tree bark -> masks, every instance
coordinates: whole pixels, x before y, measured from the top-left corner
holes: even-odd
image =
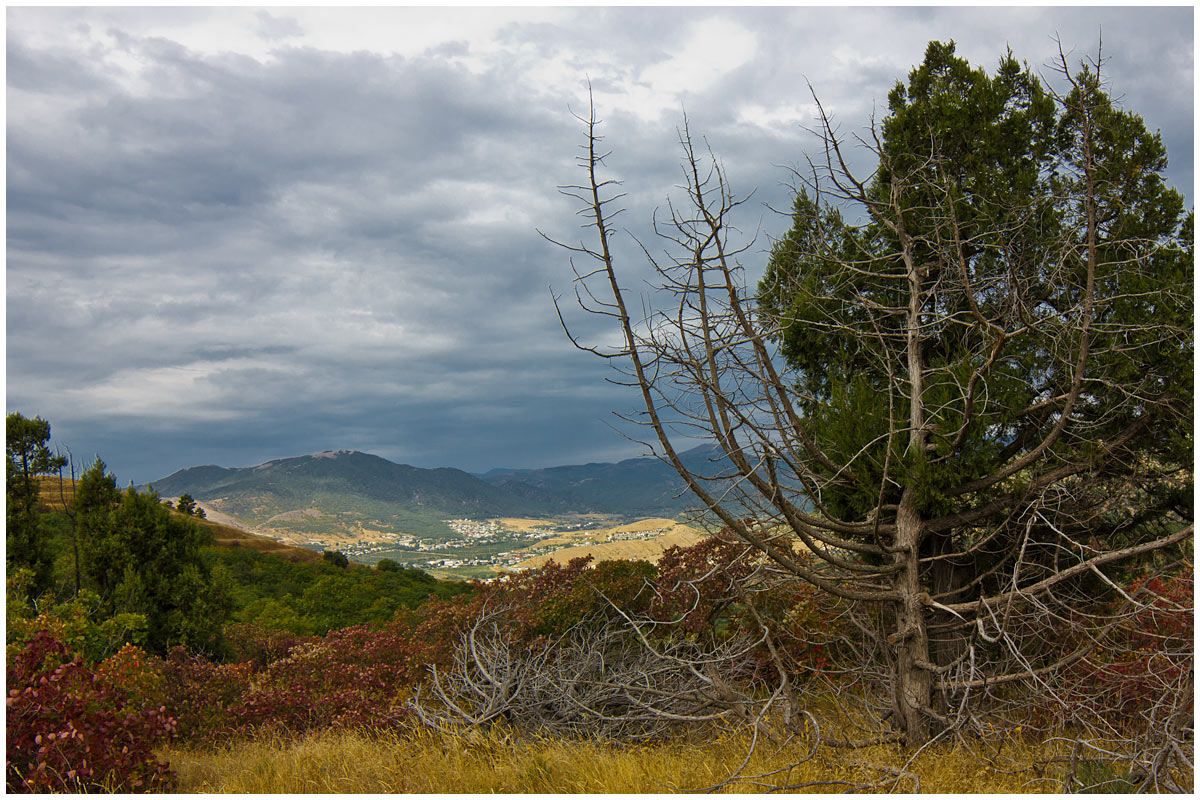
[[[905,488],[897,514],[896,556],[895,588],[900,598],[894,603],[896,630],[889,638],[894,647],[895,663],[893,710],[908,745],[916,747],[928,741],[930,733],[930,715],[932,696],[932,676],[926,665],[930,664],[929,641],[924,605],[920,602],[923,592],[920,581],[919,547],[921,535],[921,523],[911,488]]]

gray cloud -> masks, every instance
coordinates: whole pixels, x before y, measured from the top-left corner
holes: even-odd
[[[1174,183],[1192,195],[1192,9],[796,9],[578,8],[483,12],[425,9],[363,11],[199,9],[9,9],[7,38],[7,400],[9,409],[45,416],[78,456],[100,452],[123,480],[145,481],[195,463],[245,464],[322,449],[354,447],[423,466],[533,466],[636,455],[640,451],[610,430],[611,410],[631,411],[637,398],[603,381],[609,370],[573,349],[561,332],[547,287],[570,292],[567,258],[537,234],[580,237],[574,205],[554,188],[581,179],[575,160],[590,78],[613,154],[607,163],[628,192],[622,223],[655,250],[647,222],[679,179],[677,131],[685,108],[693,131],[711,143],[738,191],[755,193],[738,223],[763,238],[745,259],[752,279],[772,236],[786,225],[766,207],[788,208],[787,169],[814,149],[812,85],[846,132],[860,131],[885,110],[887,90],[921,59],[929,38],[955,38],[963,55],[990,67],[1007,47],[1037,67],[1056,55],[1055,31],[1077,57],[1092,51],[1102,27],[1113,87],[1169,144]],[[622,235],[617,254],[631,266],[630,285],[647,274],[633,239]],[[603,336],[594,321],[577,320],[584,336]],[[404,45],[380,44],[385,29]]]
[[[271,42],[297,37],[303,35],[304,29],[295,19],[284,17],[276,16],[265,11],[258,11],[255,16],[257,20],[256,33],[262,38]]]

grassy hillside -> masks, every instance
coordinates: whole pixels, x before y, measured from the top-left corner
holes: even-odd
[[[689,547],[707,538],[704,532],[670,519],[662,518],[650,518],[627,524],[605,528],[585,533],[543,540],[538,548],[557,547],[553,552],[536,555],[517,564],[520,569],[537,568],[552,560],[564,566],[573,558],[591,556],[596,562],[623,559],[656,562],[665,550],[673,546]]]
[[[211,532],[214,546],[226,549],[244,549],[259,553],[269,554],[282,557],[294,562],[318,562],[322,560],[321,554],[312,549],[290,545],[245,531],[241,529],[209,520],[197,520],[204,528]]]
[[[41,503],[48,509],[52,511],[61,511],[73,503],[75,491],[75,482],[69,479],[60,480],[57,476],[36,476],[35,479],[38,483]]]
[[[210,544],[202,549],[201,556],[216,580],[221,582],[232,606],[232,623],[255,623],[265,628],[303,635],[322,634],[332,629],[364,623],[381,623],[391,620],[398,609],[416,607],[432,596],[449,597],[472,589],[460,580],[439,580],[420,569],[402,568],[384,572],[358,563],[340,567],[327,561],[318,550],[290,545],[212,520],[193,519],[211,538]],[[66,519],[60,512],[70,507],[74,496],[74,483],[53,478],[40,479],[43,502],[57,519],[61,571],[70,570]]]

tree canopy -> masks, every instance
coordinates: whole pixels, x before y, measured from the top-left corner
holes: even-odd
[[[51,432],[50,423],[39,417],[30,419],[15,411],[6,416],[6,559],[9,567],[26,566],[34,571],[34,593],[39,594],[50,586],[53,554],[48,546],[37,510],[40,491],[36,476],[54,473],[66,464],[66,459],[51,452],[49,446]]]
[[[1192,535],[1192,216],[1161,176],[1167,159],[1160,137],[1108,96],[1099,59],[1074,69],[1062,57],[1056,85],[1045,82],[1007,53],[992,74],[957,57],[953,43],[932,42],[922,63],[891,91],[887,118],[856,142],[845,141],[821,109],[822,151],[799,170],[791,228],[774,246],[756,297],[746,290],[729,216],[738,205],[717,158],[701,154],[686,124],[680,132],[689,207],[671,203],[669,220],[655,229],[674,248],[666,259],[651,259],[672,306],[635,321],[610,248],[614,180],[603,178],[595,111],[588,120],[584,184],[563,190],[581,201],[599,243],[566,247],[596,261],[597,269],[575,271],[581,304],[617,324],[624,344],[614,349],[576,345],[614,361],[641,392],[649,441],[757,565],[748,582],[801,580],[849,603],[862,636],[846,644],[862,680],[876,680],[885,703],[880,712],[911,746],[973,722],[975,712],[1045,693],[1045,680],[1099,645],[1106,622],[1080,623],[1114,592],[1120,570],[1172,563]],[[673,429],[710,436],[724,455],[707,472],[684,465],[673,441]],[[865,145],[878,160],[871,176],[858,176],[847,166],[846,147]],[[1164,677],[1163,696],[1170,705],[1187,693]]]
[[[1095,71],[1085,68],[1058,102],[1008,54],[992,77],[954,56],[954,45],[933,42],[922,65],[892,91],[879,146],[880,167],[870,185],[858,184],[831,162],[825,199],[803,189],[796,197],[792,229],[776,243],[759,289],[759,307],[798,383],[797,403],[836,462],[853,464],[854,480],[841,479],[821,488],[832,513],[862,517],[884,499],[895,503],[906,487],[917,487],[922,514],[935,515],[962,506],[955,498],[993,496],[998,514],[1012,509],[1002,482],[1034,466],[1078,462],[1088,441],[1109,443],[1096,457],[1113,474],[1128,474],[1147,456],[1176,465],[1190,461],[1192,224],[1178,192],[1164,186],[1165,150],[1136,115],[1114,108]],[[844,221],[836,202],[858,201],[868,221],[856,226]],[[1071,515],[1092,531],[1098,520],[1079,514],[1095,500],[1080,492]]]
[[[115,477],[107,472],[105,463],[98,458],[82,476],[75,493],[75,507],[78,515],[83,569],[89,584],[99,595],[109,616],[121,613],[142,613],[148,621],[147,647],[161,653],[174,644],[183,644],[196,651],[213,653],[220,645],[222,627],[232,611],[226,588],[214,582],[200,552],[206,538],[196,523],[169,510],[153,492],[117,491]]]

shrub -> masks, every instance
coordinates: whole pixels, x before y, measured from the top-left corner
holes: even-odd
[[[161,701],[176,719],[178,738],[187,741],[214,742],[239,731],[242,721],[235,715],[251,688],[255,665],[249,661],[227,664],[213,663],[202,656],[190,654],[182,647],[175,647],[165,658],[155,659],[155,665],[164,682]]]
[[[1155,708],[1183,690],[1190,696],[1189,680],[1194,656],[1194,575],[1190,565],[1175,575],[1144,575],[1127,582],[1122,592],[1139,604],[1136,610],[1125,615],[1096,650],[1075,664],[1068,673],[1070,695],[1082,705],[1116,723],[1145,723]],[[1113,613],[1122,613],[1125,600],[1114,603]]]
[[[286,657],[273,662],[254,677],[253,686],[232,709],[232,716],[245,729],[281,726],[294,732],[323,728],[363,727],[389,727],[400,721],[406,714],[400,707],[407,694],[409,669],[404,658],[406,636],[402,626],[393,624],[380,629],[358,626],[331,632],[321,639],[296,645]]]
[[[144,614],[120,613],[110,617],[104,616],[100,599],[94,592],[83,590],[75,600],[57,605],[51,605],[32,617],[31,612],[24,614],[10,614],[8,619],[7,642],[19,646],[30,641],[42,632],[66,646],[69,652],[79,655],[89,662],[96,662],[111,655],[127,644],[144,645],[148,634],[148,623]],[[10,604],[13,599],[10,592]]]
[[[541,568],[504,576],[502,580],[474,584],[475,593],[459,595],[448,600],[434,598],[418,608],[397,612],[397,620],[410,631],[404,646],[406,664],[403,673],[407,681],[414,684],[425,678],[428,664],[446,668],[453,664],[453,649],[467,629],[485,613],[502,609],[505,613],[497,620],[509,642],[539,649],[554,638],[581,625],[594,625],[619,616],[618,608],[625,613],[643,614],[648,612],[653,598],[653,580],[658,570],[649,563],[617,560],[593,564],[589,556],[572,560],[564,567],[552,561]]]
[[[348,568],[349,564],[348,558],[341,551],[323,551],[322,556],[324,561],[340,568]]]
[[[652,615],[694,637],[707,637],[716,642],[739,634],[752,640],[760,637],[765,625],[784,668],[797,677],[825,671],[841,634],[843,616],[837,599],[808,584],[789,579],[776,584],[750,578],[757,565],[746,556],[747,546],[718,535],[687,548],[671,547],[660,559]],[[756,648],[757,674],[764,677],[777,669],[766,642]]]
[[[657,623],[646,630],[649,636],[698,638],[714,645],[733,636],[759,638],[764,623],[771,631],[775,647],[793,674],[810,674],[828,667],[832,640],[837,636],[840,616],[836,601],[794,581],[774,587],[746,580],[756,566],[743,556],[745,547],[713,536],[689,548],[673,547],[664,552],[657,565],[631,561],[607,561],[593,564],[590,557],[575,559],[564,566],[553,563],[475,587],[477,593],[444,601],[435,599],[414,610],[397,615],[412,631],[405,648],[408,682],[415,683],[426,677],[427,664],[448,669],[453,663],[453,648],[474,622],[490,612],[504,611],[494,619],[509,642],[539,648],[578,626],[598,627],[625,614]],[[755,653],[763,676],[774,670],[768,646],[762,644]]]
[[[745,599],[744,584],[752,567],[746,559],[740,557],[746,548],[713,536],[695,545],[685,548],[675,546],[665,550],[658,563],[657,595],[653,604],[653,615],[658,620],[678,624],[686,633],[697,634],[715,632],[719,616],[734,603]]]
[[[252,622],[227,625],[223,633],[232,653],[231,660],[237,662],[251,662],[256,670],[284,657],[295,647],[303,643],[315,641],[316,637],[298,635],[286,629],[270,627],[259,623]]]
[[[41,630],[11,659],[7,669],[6,784],[7,791],[146,791],[170,787],[171,771],[153,757],[152,747],[175,736],[175,722],[163,706],[146,708],[132,702],[120,685],[144,685],[151,680],[136,648],[125,648],[99,671],[89,668],[80,656],[71,657],[66,646]]]

